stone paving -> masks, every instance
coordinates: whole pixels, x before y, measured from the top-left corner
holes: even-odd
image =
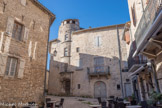
[[[88,105],[95,104],[93,105],[98,105],[98,103],[97,99],[89,98],[74,97],[62,97],[52,96],[48,96],[46,97],[50,97],[52,101],[53,100],[60,101],[61,98],[64,98],[65,100],[63,106],[63,108],[92,108]]]

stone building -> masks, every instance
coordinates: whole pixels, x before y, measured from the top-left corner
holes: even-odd
[[[43,97],[45,77],[46,65],[47,51],[47,47],[50,27],[53,22],[56,16],[36,0],[0,0],[0,102],[7,103],[23,103],[34,102],[38,104],[42,101]],[[1,103],[0,107],[4,107]]]
[[[127,79],[127,64],[126,59],[127,55],[126,50],[126,45],[124,41],[122,41],[122,32],[124,28],[124,24],[94,28],[84,29],[79,27],[79,21],[76,19],[68,19],[61,22],[58,34],[58,39],[50,41],[50,52],[51,56],[50,63],[50,69],[48,93],[56,95],[67,95],[80,96],[95,97],[100,97],[105,98],[113,95],[114,96],[122,97],[122,86],[123,88],[124,96],[128,96],[132,95],[130,85],[129,79]],[[121,80],[120,71],[122,74],[122,85],[121,84]]]
[[[137,100],[140,101],[146,100],[150,98],[150,93],[153,91],[159,92],[161,91],[162,93],[162,21],[162,1],[160,0],[128,0],[128,4],[130,16],[131,21],[126,23],[123,35],[123,40],[125,40],[127,44],[127,50],[128,62],[129,66],[130,77],[132,77],[133,91],[135,95]]]

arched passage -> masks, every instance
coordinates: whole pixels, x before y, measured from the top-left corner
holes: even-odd
[[[95,98],[99,97],[103,98],[107,98],[107,94],[106,85],[105,83],[101,81],[97,81],[94,86],[94,96]]]

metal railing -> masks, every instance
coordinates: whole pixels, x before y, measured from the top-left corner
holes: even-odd
[[[90,75],[109,75],[110,73],[110,67],[108,66],[96,66],[92,67],[87,67],[87,73]]]
[[[137,47],[138,48],[145,38],[146,37],[144,37],[153,23],[157,15],[159,10],[161,10],[162,4],[162,0],[149,0],[149,3],[147,5],[141,18],[135,33],[135,36]]]

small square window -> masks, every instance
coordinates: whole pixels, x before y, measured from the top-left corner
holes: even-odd
[[[126,78],[126,82],[129,82],[131,80],[127,79]]]
[[[117,88],[117,90],[120,90],[120,85],[118,83]]]
[[[7,62],[5,74],[8,76],[14,76],[16,72],[18,59],[10,57],[8,57]]]
[[[80,83],[79,85],[78,83],[78,89],[82,88],[81,87]]]
[[[17,22],[15,22],[14,25],[12,36],[14,38],[17,40],[21,41],[22,39],[22,37],[23,25]]]
[[[80,48],[78,46],[76,49],[76,52],[79,52],[80,50]]]

